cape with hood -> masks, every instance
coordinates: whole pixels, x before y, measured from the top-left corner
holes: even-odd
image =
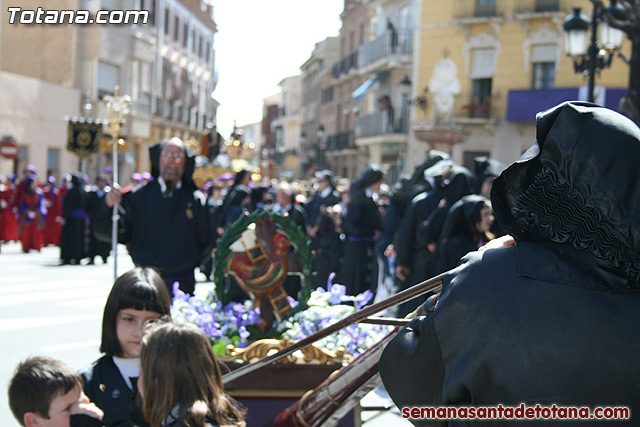
[[[135,264],[139,266],[155,267],[164,276],[171,276],[177,272],[192,270],[199,265],[209,241],[209,224],[203,195],[197,188],[192,178],[195,162],[195,153],[187,147],[184,172],[181,181],[181,187],[176,189],[170,194],[164,194],[158,179],[159,173],[160,153],[168,140],[164,140],[149,148],[150,159],[152,164],[151,173],[154,179],[123,195],[119,237],[119,243],[128,244],[130,254]]]
[[[414,319],[386,348],[380,362],[380,373],[386,388],[398,407],[467,405],[478,406],[536,406],[627,406],[632,416],[626,426],[640,423],[640,333],[635,329],[640,321],[639,263],[640,237],[640,130],[633,122],[615,112],[589,103],[565,103],[537,116],[537,143],[497,178],[492,189],[492,203],[497,220],[516,240],[516,246],[467,254],[460,266],[444,277],[441,297],[425,316]],[[473,425],[472,421],[456,420],[432,422],[428,425]],[[547,420],[528,420],[527,425],[549,425]],[[503,421],[499,425],[522,425],[521,421]],[[580,426],[594,425],[594,420],[579,421]]]
[[[352,184],[350,190],[351,199],[347,208],[347,213],[342,220],[342,227],[346,237],[344,245],[344,252],[339,277],[339,282],[347,287],[347,295],[356,295],[369,290],[375,292],[377,288],[377,263],[375,259],[374,250],[376,231],[381,231],[381,216],[377,204],[366,192],[368,187],[383,179],[383,173],[376,165],[372,165],[363,172]]]

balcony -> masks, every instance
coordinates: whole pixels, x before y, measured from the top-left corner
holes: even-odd
[[[488,96],[467,95],[469,94],[457,96],[454,103],[454,108],[453,117],[454,121],[471,122],[478,121],[483,122],[493,117],[492,97]]]
[[[129,103],[129,108],[132,115],[150,115],[151,111],[151,98],[149,94],[141,93],[138,99],[134,100]]]
[[[342,58],[337,62],[332,65],[332,75],[333,79],[337,79],[341,77],[340,76],[348,74],[350,71],[358,68],[358,51],[354,50],[349,55]]]
[[[393,125],[390,124],[388,114],[382,111],[379,111],[372,114],[361,116],[356,119],[356,129],[355,134],[356,138],[362,138],[392,134],[406,134],[408,131],[407,121],[399,117],[395,117]]]
[[[359,47],[358,52],[358,68],[361,69],[382,59],[395,55],[411,55],[413,51],[413,35],[412,31],[402,31],[397,33],[395,39],[389,31],[374,40]]]
[[[355,148],[353,137],[353,132],[349,131],[345,131],[334,135],[329,136],[327,139],[327,150],[330,151],[342,150],[346,149]]]
[[[556,12],[561,11],[560,6],[560,0],[516,0],[514,7],[514,12],[517,14],[533,14]]]
[[[454,10],[453,15],[454,19],[476,19],[491,18],[504,17],[510,2],[507,0],[454,0]]]

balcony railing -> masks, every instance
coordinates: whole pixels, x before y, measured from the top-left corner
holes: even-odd
[[[358,68],[362,68],[383,58],[393,55],[407,55],[413,53],[413,40],[412,31],[402,31],[392,35],[389,31],[372,41],[362,45],[358,50]]]
[[[332,69],[332,78],[337,79],[342,75],[347,74],[350,70],[358,68],[358,51],[354,49],[349,55],[344,57],[339,61],[333,64]]]
[[[342,150],[355,147],[354,142],[353,132],[349,131],[345,131],[337,134],[332,135],[327,138],[326,145],[328,151]]]
[[[454,0],[454,10],[453,14],[455,19],[483,18],[500,17],[505,16],[507,8],[510,2],[507,0],[496,0],[492,1],[484,0]]]
[[[356,121],[356,137],[360,138],[397,133],[407,133],[408,131],[407,121],[399,117],[394,118],[393,123],[390,123],[390,117],[385,111],[379,111],[371,114],[358,117]]]
[[[457,96],[454,105],[454,118],[471,119],[488,119],[493,117],[492,104],[492,100],[490,96],[482,96],[470,95],[461,95]]]
[[[516,0],[514,7],[514,13],[536,13],[555,12],[560,11],[560,0]]]
[[[149,115],[151,112],[151,98],[149,94],[141,94],[136,100],[129,102],[129,109],[133,115]]]

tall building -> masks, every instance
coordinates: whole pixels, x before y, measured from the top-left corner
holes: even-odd
[[[325,156],[328,164],[336,175],[353,179],[366,165],[366,156],[360,155],[358,147],[356,143],[355,130],[358,111],[357,103],[353,101],[352,94],[357,89],[368,79],[358,71],[358,48],[370,40],[370,23],[373,12],[373,8],[366,2],[362,0],[345,0],[344,9],[341,15],[342,25],[339,33],[340,59],[332,65],[332,79],[330,85],[324,88],[325,93],[332,90],[331,101],[324,104],[322,110],[323,114],[322,121],[332,125],[325,127],[326,148]],[[334,117],[326,117],[325,114],[334,114]]]
[[[279,170],[279,177],[290,179],[302,177],[298,155],[301,151],[301,120],[302,98],[302,75],[296,75],[282,79],[279,84],[281,91],[281,97],[278,116],[274,119],[275,137],[274,145],[275,153],[274,158],[276,170]]]
[[[20,23],[21,13],[13,12],[13,24],[10,8],[34,11],[43,3],[34,0],[16,1],[3,0],[0,11],[0,136],[10,136],[18,143],[19,151],[17,159],[6,159],[0,156],[0,175],[14,173],[19,176],[26,165],[30,163],[36,165],[40,179],[50,174],[58,178],[65,172],[78,170],[79,162],[76,156],[66,151],[67,127],[65,116],[78,116],[80,111],[80,90],[75,87],[77,52],[75,45],[78,39],[78,25],[41,25]],[[77,9],[78,0],[63,0],[55,4],[61,9]]]
[[[261,140],[262,144],[262,148],[260,151],[260,166],[262,171],[262,175],[268,179],[277,178],[275,168],[276,144],[276,140],[282,137],[277,134],[283,132],[281,128],[277,129],[276,125],[276,121],[281,114],[282,93],[278,93],[263,99],[263,110],[261,132],[262,136]]]
[[[356,112],[355,135],[355,143],[359,151],[365,154],[359,158],[367,160],[360,165],[361,169],[372,163],[380,165],[386,173],[387,182],[395,182],[403,165],[408,139],[408,100],[410,85],[408,78],[413,67],[413,3],[409,0],[370,0],[366,2],[375,10],[370,22],[370,40],[358,48],[358,72],[367,79],[350,96]]]
[[[217,103],[211,96],[217,82],[213,44],[216,27],[213,17],[213,7],[201,0],[66,0],[55,3],[56,10],[88,11],[94,18],[99,11],[115,18],[132,11],[146,11],[145,19],[119,24],[8,24],[7,8],[12,5],[27,11],[42,8],[42,2],[29,0],[17,2],[4,0],[1,13],[3,24],[0,28],[0,69],[9,73],[25,76],[69,88],[69,97],[75,97],[75,108],[69,111],[53,108],[51,114],[61,116],[55,121],[59,129],[56,133],[47,135],[48,143],[59,150],[58,172],[72,172],[82,167],[93,177],[112,163],[106,126],[99,152],[80,165],[73,154],[66,152],[66,124],[63,116],[108,119],[104,96],[113,96],[116,85],[120,86],[120,95],[129,94],[132,98],[121,136],[127,143],[120,152],[119,161],[121,165],[119,181],[126,183],[131,172],[150,170],[147,147],[163,138],[177,136],[194,144],[215,124]],[[22,163],[45,164],[50,172],[55,164],[48,153],[45,161],[43,151],[50,150],[34,137],[17,138],[23,155],[12,167]],[[31,116],[25,122],[37,121],[39,117]],[[1,112],[0,125],[7,126]],[[64,101],[58,100],[59,105],[67,105]],[[47,3],[47,7],[53,7],[54,3]],[[27,132],[15,129],[18,134]]]
[[[565,56],[563,21],[574,7],[582,7],[583,14],[591,14],[592,3],[585,0],[454,0],[449,2],[420,2],[421,9],[418,13],[421,23],[417,29],[413,75],[410,143],[405,170],[409,173],[414,166],[424,160],[428,149],[435,147],[451,152],[456,162],[472,168],[475,156],[487,155],[508,164],[518,158],[535,140],[535,114],[566,100],[586,99],[586,78],[575,72],[571,58]],[[614,58],[611,67],[602,71],[596,79],[596,102],[614,109],[626,91],[629,69],[622,60]],[[622,50],[628,57],[630,49],[628,40]]]
[[[324,155],[324,141],[325,127],[322,121],[322,109],[325,93],[323,89],[323,82],[331,71],[331,67],[339,58],[339,43],[337,37],[329,37],[316,44],[309,59],[301,66],[302,78],[302,87],[301,140],[301,145],[299,155],[303,176],[307,173],[319,169],[323,169],[327,167]]]

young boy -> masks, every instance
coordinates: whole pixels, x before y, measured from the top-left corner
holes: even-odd
[[[9,405],[15,417],[22,426],[29,427],[70,427],[70,416],[74,414],[85,414],[97,419],[102,419],[103,412],[88,400],[82,391],[82,378],[76,371],[61,361],[48,357],[30,357],[19,364],[10,382],[8,391]]]

